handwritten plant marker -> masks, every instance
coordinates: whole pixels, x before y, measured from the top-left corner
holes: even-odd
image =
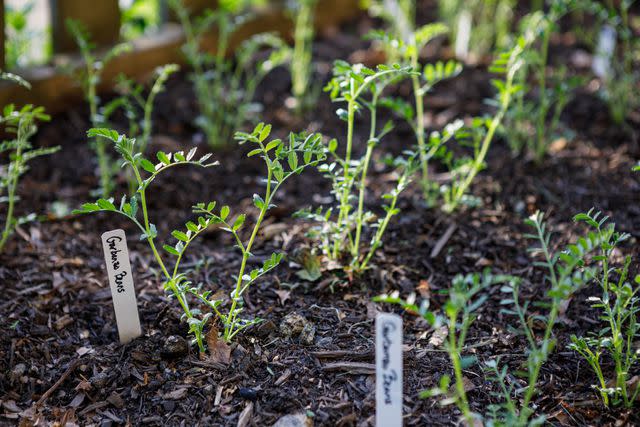
[[[472,25],[472,14],[466,9],[460,13],[457,24],[457,30],[454,51],[456,57],[466,61],[469,55],[469,47]]]
[[[611,69],[611,62],[613,54],[615,50],[616,42],[616,29],[609,25],[604,25],[600,32],[596,49],[592,64],[592,70],[596,76],[603,79],[609,76]]]
[[[376,427],[397,427],[402,426],[403,383],[402,362],[402,349],[403,345],[402,328],[402,318],[397,315],[386,313],[380,313],[376,319]]]
[[[136,297],[125,232],[121,229],[116,229],[102,234],[102,242],[113,303],[120,342],[123,344],[128,342],[142,334],[139,317]]]

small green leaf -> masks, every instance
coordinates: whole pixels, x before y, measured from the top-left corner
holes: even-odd
[[[228,216],[230,212],[230,210],[229,206],[226,205],[222,207],[220,213],[220,217],[224,222]]]
[[[82,205],[82,210],[89,212],[97,211],[101,209],[96,203],[87,203]]]
[[[253,202],[256,207],[261,210],[264,206],[264,201],[258,194],[254,194],[253,197]]]
[[[140,166],[146,171],[150,173],[155,173],[155,167],[153,163],[152,163],[148,160],[144,158],[143,158],[141,159],[140,160]]]
[[[106,200],[108,199],[100,199],[95,203],[101,208],[99,209],[114,211],[116,210],[116,208],[112,201],[112,199]]]
[[[100,136],[111,140],[114,142],[118,141],[120,137],[117,131],[111,129],[103,128],[92,128],[87,131],[87,135],[90,137],[96,137]]]
[[[237,217],[232,226],[232,230],[235,231],[236,231],[241,228],[245,221],[246,217],[246,215],[244,214],[242,214]]]
[[[159,161],[166,165],[168,165],[170,164],[170,160],[166,153],[165,153],[162,151],[158,151],[156,155]]]
[[[260,142],[262,142],[270,135],[272,126],[270,124],[268,125],[264,126],[260,132],[259,138]]]
[[[179,240],[184,242],[188,242],[189,241],[189,237],[184,233],[180,231],[176,230],[172,231],[172,236]]]
[[[163,244],[163,249],[167,252],[171,254],[176,256],[180,256],[180,253],[173,247],[169,245],[165,244],[164,246]]]
[[[295,170],[297,168],[298,164],[298,159],[297,155],[295,151],[291,151],[288,156],[288,163],[291,170]]]
[[[266,145],[265,150],[267,152],[277,147],[282,141],[280,139],[276,139],[271,141]]]

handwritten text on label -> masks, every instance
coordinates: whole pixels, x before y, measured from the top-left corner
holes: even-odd
[[[102,234],[102,240],[104,253],[112,296],[119,337],[121,343],[125,343],[141,335],[141,329],[138,312],[137,304],[125,234],[123,230],[118,229]]]
[[[402,318],[396,315],[381,312],[376,319],[376,427],[398,427],[402,425]]]

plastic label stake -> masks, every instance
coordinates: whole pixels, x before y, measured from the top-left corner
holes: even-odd
[[[457,24],[457,28],[456,39],[454,49],[455,55],[456,57],[466,61],[469,55],[469,47],[472,25],[472,14],[466,9],[460,13]]]
[[[602,79],[609,77],[611,69],[611,62],[613,54],[615,50],[616,42],[616,29],[609,25],[604,25],[600,32],[596,49],[592,64],[592,70],[596,76]]]
[[[102,242],[116,320],[120,343],[126,343],[142,334],[139,317],[130,261],[125,232],[121,229],[117,229],[102,234]]]
[[[402,325],[402,317],[387,313],[380,313],[376,319],[376,427],[402,427],[403,383],[403,371],[402,350],[403,346]]]

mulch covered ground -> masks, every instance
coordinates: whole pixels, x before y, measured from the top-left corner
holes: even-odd
[[[506,142],[498,140],[491,149],[487,170],[479,176],[471,191],[483,201],[482,206],[450,215],[426,207],[416,185],[401,196],[402,214],[393,221],[373,268],[354,278],[333,271],[310,283],[296,274],[311,245],[304,235],[308,225],[290,217],[297,209],[325,202],[330,184],[316,172],[306,173],[287,185],[267,219],[254,254],[256,265],[275,250],[287,253],[287,261],[252,288],[246,297],[247,314],[266,321],[238,336],[228,367],[198,356],[188,343],[187,328],[176,302],[166,295],[149,249],[137,240],[136,230],[118,216],[103,214],[78,217],[55,217],[22,227],[0,258],[0,331],[0,424],[34,425],[41,421],[87,425],[270,425],[286,414],[308,414],[316,426],[372,425],[375,405],[373,324],[377,310],[401,312],[398,308],[373,304],[371,297],[394,290],[430,297],[435,310],[445,301],[438,291],[448,287],[453,276],[489,268],[494,272],[516,274],[524,277],[523,298],[542,299],[546,289],[541,270],[532,267],[523,220],[538,209],[546,213],[559,246],[572,241],[583,228],[572,223],[572,215],[594,207],[611,215],[619,230],[632,234],[620,253],[638,259],[640,230],[640,180],[630,170],[640,153],[637,136],[611,125],[605,104],[594,94],[583,90],[563,113],[563,121],[577,136],[537,166],[525,157],[513,157]],[[638,412],[605,409],[592,389],[595,379],[587,364],[566,347],[570,336],[598,328],[597,315],[584,299],[599,292],[589,287],[574,297],[556,329],[558,348],[542,371],[536,402],[537,414],[546,414],[552,425],[620,425],[640,423]],[[247,158],[243,147],[214,154],[222,165],[208,169],[176,169],[156,182],[150,196],[152,217],[163,237],[188,219],[191,204],[213,200],[253,213],[251,195],[260,191],[261,161]],[[50,212],[55,201],[74,207],[90,199],[89,193],[96,185],[92,155],[83,136],[88,126],[86,109],[80,104],[41,128],[38,145],[62,145],[62,151],[35,164],[22,183],[20,208],[25,211]],[[419,392],[435,385],[451,366],[438,336],[420,319],[405,312],[405,424],[410,425],[454,425],[459,411],[418,397]],[[127,345],[119,346],[99,234],[117,227],[127,230],[144,335]],[[290,83],[286,71],[277,71],[266,80],[258,97],[265,103],[264,116],[279,137],[304,128],[344,139],[345,130],[326,96],[322,94],[315,109],[302,119],[295,118],[283,105]],[[186,75],[178,75],[158,101],[153,149],[176,150],[196,145],[207,151],[203,138],[190,124],[197,110]],[[492,288],[490,299],[481,309],[468,339],[469,348],[482,362],[499,356],[515,370],[525,361],[526,341],[509,330],[516,320],[500,313],[500,291]],[[488,75],[482,67],[470,67],[458,78],[439,86],[426,101],[430,124],[437,128],[453,118],[485,112],[482,100],[492,95]],[[214,230],[194,245],[186,263],[191,277],[209,289],[229,291],[241,260],[228,235]],[[319,83],[328,79],[333,58],[351,54],[351,60],[367,59],[371,54],[359,36],[374,24],[365,16],[338,31],[328,31],[315,46]],[[492,386],[477,366],[465,371],[472,408],[482,412],[494,399]],[[407,149],[414,139],[406,126],[401,126],[382,143],[380,154]],[[391,187],[388,171],[377,167],[370,180],[368,204],[375,208],[379,195]],[[296,319],[316,334],[303,336],[283,334],[281,325]],[[553,51],[564,61],[579,49],[556,39]],[[355,140],[361,150],[366,137],[364,128]],[[119,181],[120,194],[127,186]]]

